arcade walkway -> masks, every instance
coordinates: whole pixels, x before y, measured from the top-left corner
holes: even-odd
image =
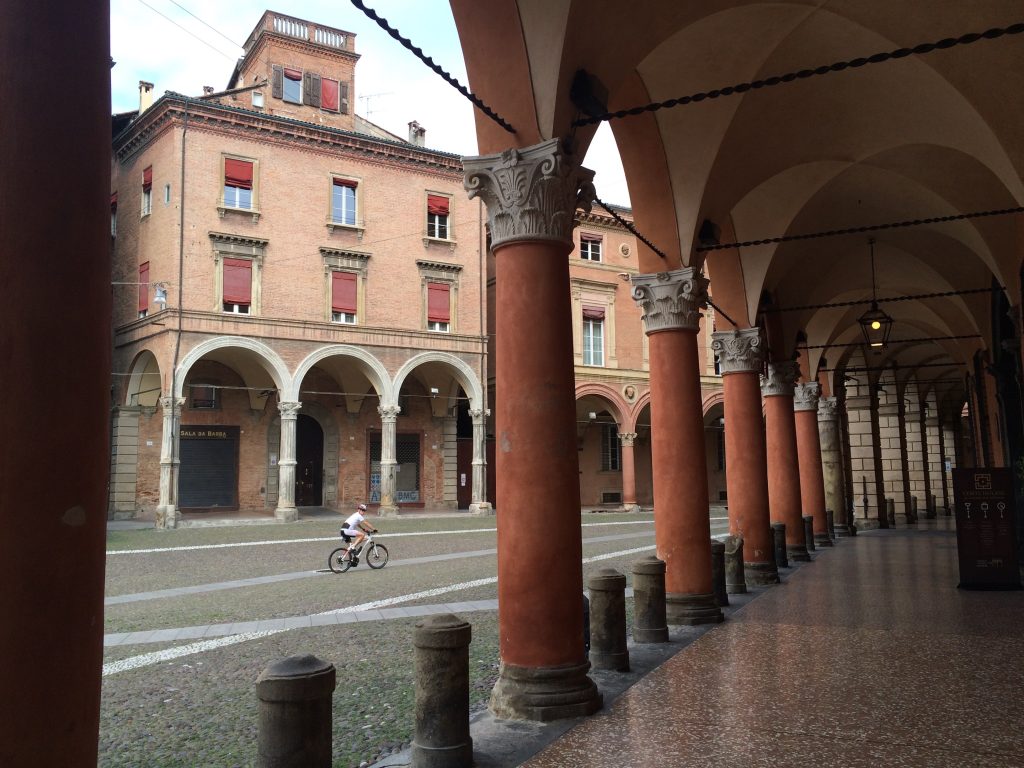
[[[927,766],[935,768],[1007,768],[1024,766],[1024,592],[959,592],[955,536],[950,518],[921,522],[918,528],[871,532],[840,541],[831,551],[818,550],[816,562],[795,572],[785,583],[756,599],[624,693],[605,713],[588,719],[524,765],[530,768],[634,767],[652,768],[778,766]]]

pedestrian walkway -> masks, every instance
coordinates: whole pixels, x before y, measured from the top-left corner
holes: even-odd
[[[959,591],[956,545],[951,518],[922,521],[916,528],[872,532],[843,540],[775,588],[770,589],[622,694],[607,711],[584,721],[523,765],[533,768],[568,768],[613,765],[623,768],[730,766],[903,766],[1021,768],[1024,759],[1024,592]]]

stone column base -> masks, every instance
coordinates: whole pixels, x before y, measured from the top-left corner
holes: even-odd
[[[580,664],[555,667],[530,668],[501,663],[498,680],[493,689],[490,700],[490,708],[496,717],[502,718],[547,722],[559,719],[591,715],[603,706],[603,697],[587,674],[590,667],[588,660]]]
[[[837,537],[847,537],[855,535],[849,526],[843,523],[837,523],[835,526],[835,533]]]
[[[895,526],[907,526],[910,522],[908,515],[904,513],[895,513]]]
[[[156,510],[155,525],[156,529],[174,529],[178,527],[181,519],[181,513],[175,506],[171,505],[165,506],[158,506]]]
[[[702,594],[691,594],[669,593],[666,596],[666,617],[668,625],[695,625],[720,622],[724,621],[724,616],[716,601],[714,593]]]
[[[475,502],[470,504],[469,509],[469,513],[484,516],[496,515],[495,510],[489,502]]]
[[[284,523],[298,521],[298,510],[294,507],[280,507],[274,510],[275,517],[278,521]]]
[[[635,503],[627,503],[623,505],[621,512],[626,513],[640,513],[640,506]]]
[[[745,579],[748,585],[755,586],[763,586],[776,584],[780,583],[780,579],[776,565],[772,562],[757,562],[751,563],[745,562],[744,567]]]
[[[830,547],[834,545],[830,536],[826,533],[813,533],[814,543],[816,547]]]
[[[861,531],[872,530],[880,528],[880,524],[877,519],[863,518],[859,518],[855,523],[857,530]]]
[[[798,545],[794,546],[787,545],[787,556],[789,560],[794,561],[808,562],[812,559],[806,547]]]
[[[399,516],[399,507],[394,505],[388,505],[386,506],[382,504],[377,508],[377,516],[384,518],[391,518]]]

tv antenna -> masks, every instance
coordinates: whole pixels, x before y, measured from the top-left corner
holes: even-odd
[[[363,111],[368,120],[370,116],[374,111],[382,111],[380,110],[373,110],[370,108],[371,104],[370,100],[373,99],[384,96],[393,95],[394,92],[380,92],[376,93],[363,95],[357,98],[364,103]]]

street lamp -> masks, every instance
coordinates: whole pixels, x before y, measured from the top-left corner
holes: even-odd
[[[858,320],[866,344],[873,348],[881,348],[887,343],[893,326],[893,319],[878,307],[875,282],[874,253],[874,247],[875,239],[869,239],[871,266],[872,288],[872,296],[871,307]]]

